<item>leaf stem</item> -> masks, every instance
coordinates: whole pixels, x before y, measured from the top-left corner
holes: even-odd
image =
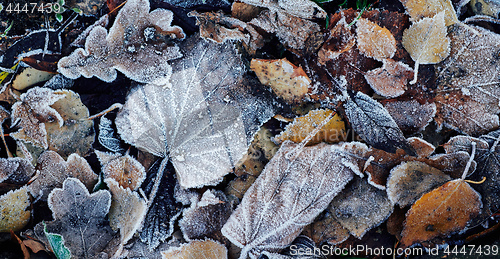
[[[476,148],[476,143],[474,142],[471,143],[472,149],[471,154],[469,159],[467,163],[463,173],[461,179],[465,179],[470,168],[472,162],[475,156]]]
[[[484,175],[481,181],[463,180],[466,182],[473,184],[481,184],[485,182],[486,178]]]

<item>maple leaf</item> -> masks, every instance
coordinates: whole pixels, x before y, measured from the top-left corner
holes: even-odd
[[[241,84],[245,70],[242,61],[232,45],[228,43],[217,45],[195,36],[183,43],[184,58],[172,63],[174,70],[170,83],[162,87],[150,84],[136,88],[128,97],[123,109],[118,114],[115,122],[119,133],[124,141],[155,155],[163,157],[170,157],[175,168],[182,188],[192,188],[216,184],[230,171],[247,150],[249,142],[260,125],[274,115],[273,102],[251,95],[250,89]]]
[[[440,12],[431,18],[424,18],[407,29],[404,32],[402,43],[404,47],[410,54],[415,63],[414,79],[409,83],[416,84],[419,64],[435,64],[445,59],[450,54],[450,39],[446,36],[447,32],[444,17],[444,12]]]
[[[356,24],[357,46],[361,53],[367,56],[375,59],[381,61],[393,57],[396,51],[396,41],[394,37],[388,29],[380,27],[379,25],[368,20],[369,19],[360,18]]]
[[[424,194],[420,199],[415,202],[407,214],[402,233],[401,244],[406,247],[418,242],[426,241],[439,236],[446,236],[452,233],[463,229],[469,220],[479,214],[481,210],[482,204],[480,195],[467,183],[462,179],[458,179],[450,181],[428,193]]]
[[[90,194],[85,186],[77,179],[73,178],[69,178],[64,181],[62,189],[56,188],[49,194],[48,203],[53,215],[54,221],[48,222],[46,224],[48,232],[62,235],[64,238],[64,244],[71,252],[72,256],[79,258],[93,258],[101,252],[113,236],[113,232],[108,223],[106,218],[111,204],[111,196],[109,192],[105,190],[101,190],[94,193]],[[40,222],[36,228],[43,234],[43,227]]]
[[[172,69],[168,63],[169,60],[181,57],[178,47],[171,44],[172,39],[183,39],[185,35],[180,27],[170,25],[174,15],[168,10],[159,8],[149,13],[150,7],[149,0],[129,0],[123,7],[118,14],[113,25],[108,32],[104,27],[97,26],[91,30],[86,40],[85,49],[80,48],[74,51],[70,56],[62,58],[58,63],[58,71],[67,77],[74,79],[83,76],[88,78],[95,76],[106,82],[111,82],[117,77],[117,69],[133,80],[144,83],[159,82],[167,81]],[[156,36],[163,40],[155,40]]]
[[[243,248],[240,258],[256,258],[261,251],[275,251],[288,245],[299,235],[304,226],[312,222],[317,215],[326,208],[333,197],[342,190],[345,185],[352,179],[354,172],[359,169],[348,160],[334,154],[330,146],[323,143],[309,147],[303,147],[294,159],[288,159],[289,153],[295,153],[298,145],[286,140],[276,154],[266,166],[264,170],[255,182],[245,194],[243,199],[222,229],[222,234],[239,247]]]

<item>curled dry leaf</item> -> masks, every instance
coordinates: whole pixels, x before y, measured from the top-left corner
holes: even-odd
[[[65,246],[70,250],[73,257],[80,258],[93,258],[103,250],[113,236],[113,232],[108,223],[106,218],[111,204],[111,196],[109,192],[105,190],[101,190],[94,193],[90,194],[85,185],[75,178],[69,178],[64,181],[62,189],[58,188],[54,189],[50,194],[48,200],[49,208],[51,209],[54,220],[46,223],[47,231],[51,233],[62,235],[64,239]],[[43,228],[40,222],[37,226],[38,229]]]
[[[83,158],[76,154],[70,155],[66,161],[58,154],[56,152],[48,150],[41,154],[37,162],[37,168],[36,166],[37,173],[34,179],[28,187],[30,194],[36,198],[41,198],[42,200],[46,200],[50,192],[57,187],[61,187],[66,178],[72,177],[77,178],[82,181],[88,190],[92,190],[98,179],[98,175],[94,173],[87,161]]]
[[[172,39],[183,39],[185,35],[180,27],[170,25],[173,18],[173,13],[165,9],[157,9],[149,13],[150,5],[148,0],[129,0],[120,11],[108,33],[104,27],[97,26],[91,30],[86,40],[85,49],[80,48],[74,51],[70,56],[62,58],[58,63],[58,71],[67,77],[74,79],[83,76],[88,78],[95,76],[106,82],[111,82],[117,77],[117,69],[133,80],[143,83],[165,82],[173,71],[167,61],[181,57],[178,47],[173,43]]]
[[[122,155],[115,153],[116,154],[101,152],[96,150],[95,152],[102,166],[102,170],[104,178],[112,178],[117,181],[120,186],[132,190],[136,190],[140,187],[146,176],[146,172],[143,166],[134,158],[127,154],[122,156]]]
[[[433,119],[436,114],[436,104],[431,102],[422,104],[415,100],[411,100],[407,101],[403,100],[395,100],[383,104],[391,116],[402,131],[406,133],[412,133],[422,131]]]
[[[139,86],[129,95],[123,108],[117,116],[116,123],[118,131],[125,141],[152,154],[163,157],[169,156],[176,170],[181,187],[190,188],[216,184],[229,172],[246,151],[251,140],[260,125],[274,115],[273,105],[269,100],[251,95],[250,89],[242,84],[244,67],[239,55],[231,43],[219,44],[208,42],[194,36],[184,43],[184,58],[173,63],[174,71],[170,83],[163,86],[151,85]]]
[[[119,250],[115,253],[118,254],[121,252],[121,248],[127,243],[140,228],[147,211],[147,206],[146,201],[139,197],[138,193],[132,191],[119,185],[119,183],[112,178],[108,178],[104,180],[107,185],[112,196],[111,204],[108,216],[111,228],[116,231],[120,229],[120,237],[121,235]]]
[[[227,259],[227,250],[225,246],[215,241],[209,239],[205,239],[204,241],[197,240],[184,244],[179,247],[173,247],[166,251],[162,251],[161,253],[164,259],[189,259],[193,258],[216,259]]]
[[[103,115],[100,119],[99,128],[98,139],[99,143],[107,149],[113,152],[124,152],[124,148],[120,145],[122,144],[119,138],[112,127],[112,121],[107,118]]]
[[[352,179],[354,172],[359,169],[347,159],[333,153],[330,146],[323,143],[309,147],[304,147],[300,150],[296,150],[298,145],[286,140],[276,154],[266,166],[262,173],[246,193],[243,199],[222,229],[222,233],[234,244],[243,249],[239,258],[251,257],[256,259],[263,250],[271,252],[276,251],[289,245],[300,233],[305,225],[311,223],[318,214],[326,208],[333,197],[342,190],[345,185]],[[291,159],[287,159],[289,155],[295,156]]]
[[[459,22],[455,10],[451,1],[449,0],[423,0],[425,1],[417,0],[400,0],[405,7],[412,20],[415,22],[420,20],[426,17],[431,18],[440,12],[444,12],[445,25],[448,26],[453,24]]]
[[[423,195],[411,208],[407,213],[401,240],[402,246],[407,247],[419,242],[427,241],[437,237],[447,236],[457,231],[464,229],[469,221],[480,213],[482,204],[480,195],[467,183],[462,179],[457,179],[446,183],[430,192]]]
[[[336,196],[330,204],[328,209],[333,215],[336,220],[354,236],[361,239],[367,231],[377,226],[388,218],[393,210],[393,206],[388,197],[385,191],[378,189],[371,185],[364,179],[356,177],[346,188],[343,192]]]
[[[285,58],[281,59],[270,60],[260,59],[252,59],[250,66],[250,69],[255,72],[261,83],[270,87],[276,95],[282,98],[288,103],[296,103],[301,101],[308,92],[309,88],[311,85],[311,81],[302,68],[296,66]]]
[[[207,190],[203,194],[200,200],[192,202],[191,207],[183,211],[182,219],[178,222],[184,237],[187,240],[200,239],[206,237],[213,238],[220,237],[220,231],[223,226],[231,214],[231,205],[223,192],[219,191]]]
[[[300,143],[312,133],[330,114],[335,112],[328,109],[319,109],[317,110],[312,110],[306,115],[295,118],[293,122],[287,125],[284,131],[279,135],[272,139],[279,144],[286,140],[290,140],[296,143]],[[344,123],[338,114],[335,114],[331,120],[319,130],[307,144],[312,145],[322,142],[330,143],[334,143],[345,140],[346,136],[345,124]]]
[[[367,19],[361,18],[356,23],[357,46],[361,53],[367,56],[375,59],[381,61],[388,59],[393,57],[396,51],[396,41],[394,37],[388,29],[380,27],[379,25]]]
[[[225,15],[222,11],[214,12],[198,13],[197,11],[193,11],[188,14],[191,17],[196,17],[197,21],[197,25],[199,25],[200,29],[200,36],[206,39],[212,40],[218,43],[230,40],[240,40],[245,41],[247,44],[250,36],[242,32],[247,26],[246,23],[239,20],[235,18]]]
[[[10,135],[17,139],[22,139],[46,149],[48,148],[47,133],[45,126],[46,121],[47,122],[55,121],[59,127],[63,126],[64,121],[59,113],[55,109],[50,106],[65,96],[60,93],[57,93],[50,89],[46,88],[35,87],[20,96],[20,101],[15,103],[12,107],[12,120],[20,119],[19,126],[22,128],[17,132]]]
[[[12,190],[0,196],[0,232],[18,231],[28,224],[31,214],[30,210],[27,210],[31,204],[29,195],[26,186],[16,190]]]
[[[415,63],[414,78],[410,83],[412,84],[416,84],[419,64],[435,64],[444,60],[450,54],[450,40],[447,36],[447,31],[444,18],[444,12],[440,12],[431,18],[425,18],[415,23],[409,28],[404,31],[402,42],[404,48],[408,51]]]
[[[443,173],[439,170],[422,162],[416,161],[412,161],[408,162],[404,162],[393,168],[387,181],[387,194],[393,205],[399,204],[400,208],[411,205],[424,194],[439,186],[440,186],[446,182],[451,180],[451,177]]]
[[[407,65],[401,62],[396,62],[390,59],[383,59],[383,66],[369,71],[364,74],[365,79],[371,87],[377,94],[390,98],[394,98],[404,94],[407,88],[407,84],[409,80],[413,77],[413,70]]]
[[[406,139],[394,120],[383,106],[369,96],[361,92],[358,92],[346,101],[343,106],[352,128],[361,138],[374,147],[393,153],[399,148],[403,149],[408,155],[416,155],[415,151]]]

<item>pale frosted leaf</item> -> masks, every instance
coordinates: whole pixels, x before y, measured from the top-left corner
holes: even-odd
[[[400,208],[411,205],[423,194],[428,192],[450,180],[451,180],[451,177],[443,173],[439,170],[422,162],[413,161],[411,162],[404,162],[392,169],[387,182],[387,191],[389,198],[394,205],[399,204]]]
[[[329,211],[334,215],[335,219],[353,235],[360,239],[367,231],[377,226],[388,218],[393,210],[393,206],[388,197],[385,191],[379,189],[371,185],[363,178],[356,177],[346,188],[345,190],[333,199],[329,206]]]
[[[102,167],[102,171],[104,178],[112,178],[118,182],[121,187],[130,189],[131,190],[137,190],[140,186],[144,180],[146,176],[146,172],[143,166],[134,158],[127,154],[126,155],[114,154],[102,152],[96,150],[95,152],[101,163]]]
[[[429,18],[433,17],[437,14],[444,11],[444,17],[446,26],[459,22],[455,10],[451,1],[449,0],[400,0],[403,5],[405,6],[408,13],[411,17],[414,22],[421,20],[422,18],[429,17]]]
[[[70,155],[66,161],[59,155],[56,152],[48,150],[41,154],[37,162],[37,174],[34,179],[28,187],[31,195],[35,197],[41,197],[42,200],[46,200],[51,190],[57,187],[61,187],[65,179],[69,177],[73,177],[77,178],[84,183],[87,189],[91,190],[97,181],[98,177],[93,171],[92,169],[85,159],[76,154]]]
[[[404,31],[402,42],[403,46],[407,52],[408,51],[411,57],[415,62],[414,80],[410,83],[414,84],[417,80],[418,68],[419,64],[435,64],[444,60],[450,54],[450,40],[447,36],[447,31],[444,18],[444,12],[440,12],[431,18],[424,18]]]
[[[271,103],[267,100],[251,95],[252,90],[241,84],[244,66],[232,43],[214,44],[194,36],[183,43],[184,58],[172,63],[174,71],[169,84],[162,86],[152,85],[140,86],[129,95],[115,122],[122,139],[131,144],[158,156],[171,158],[176,170],[182,188],[190,188],[216,184],[228,173],[247,150],[248,144],[260,125],[271,117],[274,112]]]
[[[59,127],[63,126],[63,120],[60,114],[55,109],[49,106],[65,96],[55,93],[52,89],[36,87],[29,90],[20,96],[20,101],[15,103],[12,107],[12,121],[20,119],[19,125],[22,130],[10,135],[16,138],[25,140],[46,149],[48,148],[47,133],[45,126],[45,122],[56,121]]]
[[[227,250],[225,246],[215,241],[208,239],[202,241],[197,240],[184,244],[179,247],[173,247],[166,251],[162,251],[161,253],[164,259],[193,259],[197,258],[204,259],[227,259]]]
[[[241,2],[261,7],[264,7],[276,12],[285,12],[295,16],[308,19],[317,18],[326,18],[327,16],[326,12],[318,6],[315,2],[308,0],[242,0]]]
[[[413,70],[407,65],[401,62],[397,62],[393,60],[389,59],[383,59],[383,66],[366,72],[364,75],[365,79],[376,93],[385,97],[392,98],[397,97],[405,93],[405,91],[407,88],[408,81],[412,78],[413,74]]]
[[[426,103],[422,104],[415,100],[410,100],[406,101],[402,100],[396,100],[396,101],[384,103],[384,106],[401,130],[406,133],[411,132],[418,132],[424,129],[434,117],[436,114],[436,103]]]
[[[112,196],[111,205],[108,217],[110,222],[110,225],[115,231],[120,230],[121,239],[120,246],[124,245],[132,238],[135,233],[141,226],[142,221],[146,214],[147,210],[146,201],[139,197],[138,193],[122,187],[113,178],[108,178],[104,180],[107,185],[108,186]]]
[[[24,184],[28,182],[28,180],[32,177],[35,172],[33,165],[27,160],[19,157],[12,158],[0,158],[0,183],[5,182],[5,183],[20,184]]]
[[[49,196],[48,203],[55,221],[47,222],[47,228],[48,232],[63,235],[65,244],[75,258],[94,258],[107,244],[112,238],[113,232],[108,223],[106,218],[111,204],[111,196],[108,191],[103,190],[90,194],[85,186],[77,179],[73,178],[69,178],[64,181],[62,190],[58,188],[51,192]]]
[[[311,223],[318,214],[326,208],[331,200],[353,177],[353,171],[360,170],[348,160],[343,158],[332,151],[331,146],[321,143],[315,146],[302,148],[294,160],[285,158],[289,152],[295,153],[297,145],[290,141],[286,141],[267,165],[262,173],[246,193],[242,201],[224,226],[222,232],[230,241],[243,249],[240,258],[244,258],[248,255],[255,259],[261,251],[276,251],[287,246],[297,237],[305,226]]]
[[[172,44],[172,39],[181,39],[185,37],[181,28],[177,26],[170,26],[173,16],[171,11],[164,9],[157,9],[149,13],[150,5],[148,0],[129,0],[121,9],[108,33],[104,27],[97,26],[91,30],[86,40],[85,49],[80,48],[74,51],[70,56],[62,58],[58,63],[58,71],[67,77],[74,79],[83,76],[88,78],[94,76],[106,82],[111,82],[116,78],[118,70],[133,80],[144,83],[161,82],[167,81],[172,69],[168,63],[169,60],[181,57],[178,47]]]
[[[217,232],[220,232],[222,227],[229,217],[231,213],[231,205],[223,192],[217,191],[207,190],[202,196],[200,200],[192,203],[190,208],[184,210],[182,218],[179,222],[180,227],[186,240],[200,239],[205,237],[216,238]]]
[[[0,232],[18,231],[28,224],[31,215],[30,210],[27,210],[31,203],[29,195],[26,187],[23,187],[17,190],[12,190],[0,196]]]
[[[124,150],[121,145],[121,143],[118,137],[116,136],[115,131],[112,127],[112,121],[107,118],[104,116],[100,118],[99,129],[98,139],[99,143],[107,149],[113,152],[123,152]]]
[[[367,19],[361,18],[356,22],[357,46],[361,53],[367,56],[375,59],[381,61],[385,59],[392,58],[396,50],[396,41],[394,37],[388,29],[381,27],[377,24]]]
[[[353,129],[361,138],[374,147],[388,152],[395,153],[398,148],[404,149],[408,155],[415,155],[415,151],[408,142],[396,123],[384,107],[379,103],[367,95],[360,92],[357,92],[354,96],[348,99],[343,105],[348,119]]]

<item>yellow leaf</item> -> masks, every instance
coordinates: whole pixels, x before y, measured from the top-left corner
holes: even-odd
[[[14,191],[11,191],[7,193],[0,197],[0,232],[9,232],[9,230],[17,231],[22,229],[30,220],[30,211],[26,209],[30,206],[30,202],[26,186],[22,188]]]
[[[285,58],[283,59],[272,59],[268,60],[264,59],[252,59],[250,67],[252,71],[254,71],[262,84],[270,86],[277,96],[282,98],[289,103],[294,103],[300,101],[308,91],[311,81],[302,68],[296,66]]]
[[[276,142],[281,143],[286,140],[290,140],[296,143],[300,143],[302,141],[334,111],[327,109],[311,110],[308,114],[295,118],[293,122],[287,126],[283,132],[274,139]],[[333,143],[339,142],[345,135],[345,125],[339,115],[335,114],[331,120],[308,142],[308,146],[322,142]]]
[[[396,41],[394,37],[391,33],[387,28],[382,28],[377,24],[361,17],[357,23],[357,29],[356,29],[358,49],[365,55],[380,61],[384,60],[388,58],[392,58],[396,51]]]
[[[430,18],[433,17],[439,13],[445,11],[444,17],[446,26],[448,26],[459,22],[456,13],[452,4],[450,0],[400,0],[403,5],[405,6],[408,13],[411,17],[412,21],[418,21],[426,17]]]

